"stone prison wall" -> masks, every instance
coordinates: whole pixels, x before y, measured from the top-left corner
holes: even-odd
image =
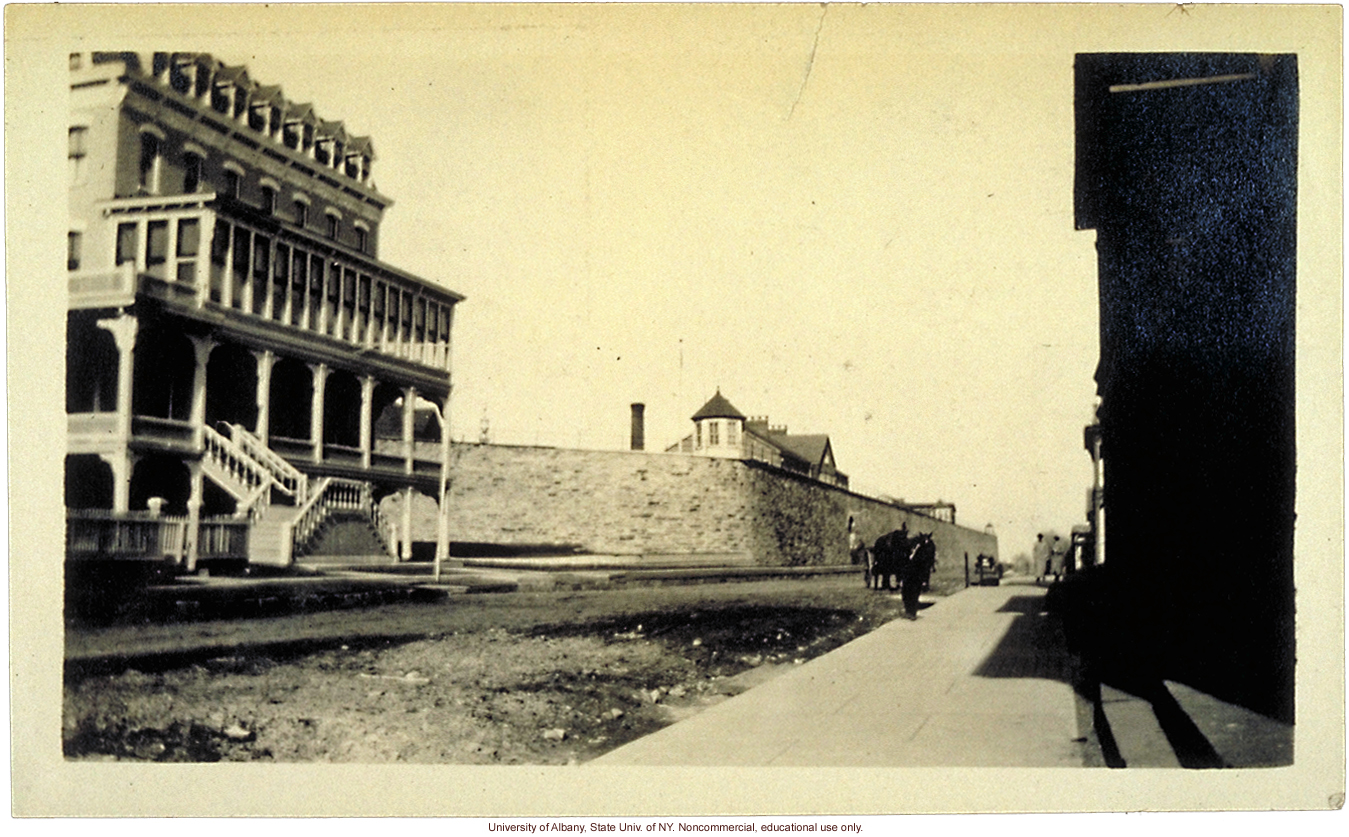
[[[848,522],[850,518],[867,545],[907,522],[910,532],[932,532],[938,548],[938,575],[963,575],[964,555],[998,554],[995,536],[904,510],[891,504],[776,469],[758,462],[640,451],[591,451],[559,448],[479,444],[454,444],[449,526],[452,543],[488,544],[533,551],[548,549],[664,559],[771,566],[848,565]],[[436,509],[430,497],[416,496],[413,508],[413,540],[435,541]],[[395,521],[400,519],[402,497],[395,495],[383,500],[382,509]]]

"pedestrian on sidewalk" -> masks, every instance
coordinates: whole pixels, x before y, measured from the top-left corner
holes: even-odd
[[[912,620],[917,618],[919,599],[922,589],[927,585],[936,560],[936,549],[931,533],[923,533],[916,538],[909,559],[903,568],[902,585],[902,597],[906,618]]]
[[[1051,569],[1050,562],[1050,545],[1044,541],[1044,533],[1037,533],[1037,540],[1033,548],[1032,561],[1037,573],[1035,580],[1037,584],[1042,578],[1047,578]]]

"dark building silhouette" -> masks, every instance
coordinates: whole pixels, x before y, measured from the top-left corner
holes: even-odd
[[[1100,294],[1099,429],[1104,470],[1105,562],[1100,569],[1110,606],[1102,611],[1136,675],[1176,680],[1287,721],[1293,719],[1294,625],[1293,537],[1295,472],[1294,369],[1298,91],[1296,55],[1190,54],[1079,54],[1076,59],[1076,227],[1096,230]]]

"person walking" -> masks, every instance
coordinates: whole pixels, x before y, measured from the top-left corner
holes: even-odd
[[[1033,548],[1032,557],[1032,562],[1037,574],[1035,579],[1036,583],[1048,576],[1051,568],[1050,563],[1050,546],[1044,539],[1044,533],[1038,533],[1036,542]]]
[[[921,534],[916,539],[908,560],[903,568],[902,581],[902,597],[906,619],[916,620],[921,590],[928,584],[936,559],[936,551],[935,544],[930,534]]]

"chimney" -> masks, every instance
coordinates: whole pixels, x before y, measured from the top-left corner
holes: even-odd
[[[640,451],[644,450],[644,403],[633,403],[631,406],[631,450],[636,451]]]

